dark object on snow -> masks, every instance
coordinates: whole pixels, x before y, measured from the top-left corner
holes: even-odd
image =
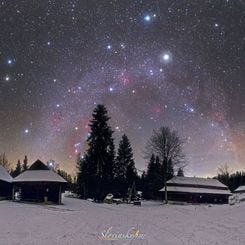
[[[21,200],[25,201],[48,202],[53,202],[61,205],[61,195],[65,185],[67,182],[66,180],[51,170],[49,170],[47,166],[38,159],[30,168],[19,175],[13,179],[13,194],[16,189],[20,189],[21,193]]]
[[[141,201],[134,201],[133,204],[137,206],[141,206]]]

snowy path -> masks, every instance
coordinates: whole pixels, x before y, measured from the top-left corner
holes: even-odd
[[[234,206],[225,205],[208,207],[206,206],[180,206],[172,205],[164,206],[160,203],[146,202],[140,207],[125,205],[95,204],[87,201],[65,198],[63,206],[51,206],[16,203],[4,201],[0,202],[0,245],[82,245],[110,244],[118,245],[136,245],[140,244],[145,245],[203,245],[207,244],[226,245],[245,245],[245,203]],[[132,227],[139,229],[140,233],[146,234],[144,240],[131,240],[103,241],[98,239],[102,231],[109,229],[111,227],[113,233],[126,233]]]

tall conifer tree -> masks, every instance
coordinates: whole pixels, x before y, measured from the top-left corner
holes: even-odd
[[[12,177],[17,177],[21,172],[22,168],[21,167],[21,163],[19,159],[18,161],[15,169],[12,173]]]
[[[117,188],[119,193],[123,196],[126,194],[129,187],[132,187],[132,184],[136,181],[137,177],[137,173],[133,157],[133,151],[129,140],[125,133],[119,143],[118,153],[117,155],[116,162],[114,168],[114,175],[116,188]]]
[[[82,180],[85,197],[91,197],[98,201],[102,201],[106,194],[107,194],[111,191],[113,178],[113,170],[115,155],[115,151],[114,142],[112,136],[113,132],[111,128],[108,124],[109,118],[105,105],[97,105],[93,112],[91,121],[90,122],[90,127],[91,129],[90,134],[87,140],[88,149],[83,158],[80,162],[80,177]]]
[[[23,161],[22,170],[25,171],[28,169],[28,159],[26,155],[25,156]]]

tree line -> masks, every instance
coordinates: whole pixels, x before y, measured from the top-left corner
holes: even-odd
[[[223,165],[225,166],[221,166],[218,170],[218,174],[215,178],[219,180],[219,181],[227,186],[231,190],[229,191],[233,191],[236,189],[240,186],[245,185],[245,172],[243,171],[237,171],[234,173],[229,169],[228,165]]]
[[[89,127],[90,126],[91,131],[87,140],[88,148],[84,155],[79,155],[77,162],[78,173],[77,176],[77,192],[81,198],[91,198],[99,202],[103,200],[108,193],[112,193],[118,197],[123,198],[130,196],[132,197],[134,189],[142,191],[145,198],[157,198],[159,191],[174,174],[177,167],[180,167],[179,171],[183,174],[181,167],[184,163],[184,155],[182,149],[183,142],[178,136],[176,131],[172,131],[167,127],[161,127],[158,131],[154,131],[146,146],[145,156],[149,160],[147,170],[140,177],[135,166],[132,147],[129,138],[124,134],[120,140],[118,149],[116,154],[113,136],[113,131],[107,122],[110,120],[106,107],[103,105],[97,105],[93,112]]]

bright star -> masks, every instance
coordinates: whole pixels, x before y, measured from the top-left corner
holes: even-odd
[[[8,77],[7,75],[5,78],[5,81],[9,81],[10,79],[9,75]]]
[[[168,63],[172,61],[172,56],[171,52],[167,51],[168,52],[163,52],[160,57],[160,60],[164,63]]]
[[[6,62],[11,65],[12,64],[12,60],[10,59]]]
[[[113,47],[111,45],[107,45],[107,49],[111,50],[110,49]]]
[[[144,20],[148,22],[152,21],[151,20],[151,16],[150,15],[146,15],[145,17],[144,15]]]
[[[29,133],[29,129],[25,129],[24,131],[26,135],[27,134]]]
[[[167,61],[171,58],[170,57],[169,54],[164,54],[163,57],[164,60]]]

